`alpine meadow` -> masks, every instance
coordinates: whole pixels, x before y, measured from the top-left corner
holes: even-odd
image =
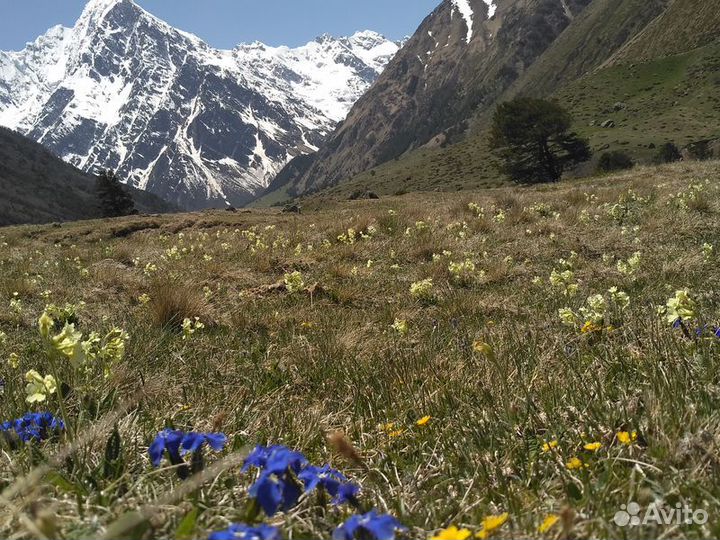
[[[73,27],[56,26],[20,50],[0,54],[0,307],[0,539],[326,540],[693,539],[720,537],[720,0],[440,0],[411,36],[384,36],[365,27],[339,38],[327,13],[328,32],[299,47],[242,44],[224,51],[150,13],[150,0],[89,0]],[[27,7],[9,3],[2,8],[19,20]],[[307,29],[288,29],[288,44]],[[367,4],[380,25],[385,15]]]

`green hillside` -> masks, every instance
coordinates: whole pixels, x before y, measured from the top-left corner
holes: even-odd
[[[94,178],[64,162],[39,144],[11,130],[0,128],[0,220],[0,226],[23,223],[42,223],[97,218],[99,214]],[[177,210],[174,206],[147,192],[128,187],[135,201],[137,210],[143,213],[169,212]]]
[[[570,83],[550,95],[571,111],[575,121],[574,129],[589,139],[597,159],[603,151],[618,149],[628,152],[638,163],[649,163],[660,145],[673,140],[680,148],[702,141],[717,141],[720,137],[720,44],[710,44],[687,53],[641,63],[609,65]],[[492,187],[504,184],[507,180],[499,175],[494,165],[494,159],[487,147],[486,135],[482,131],[457,144],[423,148],[409,153],[399,159],[383,164],[323,192],[331,197],[345,197],[357,191],[367,189],[383,195],[411,191],[452,191],[477,187]],[[616,127],[602,129],[601,124],[611,119]],[[717,142],[710,145],[717,152]],[[616,104],[623,107],[615,111]]]
[[[720,139],[720,44],[712,44],[690,52],[643,63],[621,64],[608,67],[563,88],[555,96],[573,112],[578,131],[590,138],[596,150],[606,147],[624,149],[631,155],[642,161],[650,160],[655,152],[651,147],[673,140],[681,148],[698,141]],[[613,120],[615,127],[608,129],[600,127],[607,120]]]

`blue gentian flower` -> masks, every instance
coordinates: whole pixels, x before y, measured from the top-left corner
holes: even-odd
[[[265,470],[250,488],[248,493],[251,498],[255,499],[268,517],[273,516],[279,510],[287,511],[293,508],[297,503],[301,494],[301,488],[295,480],[287,475],[279,475]]]
[[[214,451],[221,451],[224,447],[227,441],[226,435],[222,433],[200,433],[192,432],[188,433],[178,430],[165,429],[157,435],[148,450],[153,466],[158,467],[166,450],[171,464],[178,465],[182,463],[181,455],[200,451],[206,442]]]
[[[714,333],[715,337],[719,338],[720,340],[720,327],[719,327],[715,329]]]
[[[308,462],[303,454],[281,445],[275,445],[270,447],[258,446],[249,454],[244,463],[242,471],[247,471],[251,466],[260,469],[260,475],[249,491],[249,495],[256,500],[267,516],[272,516],[280,509],[286,511],[292,508],[297,502],[302,492],[302,487],[296,479]]]
[[[149,447],[148,450],[153,466],[158,467],[162,460],[165,450],[167,450],[170,461],[174,465],[181,463],[180,452],[180,447],[184,435],[182,431],[176,430],[166,429],[159,433]]]
[[[43,413],[27,413],[23,417],[9,421],[3,422],[0,426],[0,431],[8,433],[14,432],[21,441],[28,442],[35,440],[45,440],[57,432],[65,429],[65,423],[47,411]]]
[[[199,433],[191,432],[184,435],[181,445],[182,449],[181,453],[196,452],[206,443],[215,451],[221,451],[227,442],[227,438],[225,434],[221,433]]]
[[[298,474],[298,478],[304,482],[305,486],[305,491],[309,493],[319,486],[323,488],[327,493],[333,497],[333,504],[342,504],[346,502],[354,502],[359,491],[359,487],[349,483],[347,479],[340,471],[333,469],[327,465],[320,467],[309,465]]]
[[[332,536],[332,540],[354,540],[358,538],[372,538],[376,540],[395,540],[395,531],[403,531],[407,530],[397,519],[392,516],[384,514],[379,514],[374,510],[362,515],[353,515],[344,523],[335,529]]]
[[[350,483],[346,483],[340,485],[332,501],[333,505],[339,505],[347,503],[357,506],[358,504],[357,497],[361,488],[358,485]]]
[[[280,540],[280,534],[278,528],[263,524],[255,527],[242,524],[232,524],[226,530],[215,532],[209,535],[208,540]]]
[[[303,454],[281,445],[274,445],[269,447],[261,446],[257,446],[247,457],[243,465],[242,471],[245,472],[251,467],[255,467],[261,470],[277,473],[283,473],[289,469],[297,474],[308,462]]]

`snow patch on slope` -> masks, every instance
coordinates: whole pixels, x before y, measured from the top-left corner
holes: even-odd
[[[470,5],[469,0],[452,0],[453,9],[458,11],[465,21],[467,28],[466,42],[470,44],[473,34],[473,18],[474,14],[471,6]]]
[[[484,0],[488,7],[488,18],[492,18],[495,14],[497,9],[497,5],[495,4],[495,0]]]

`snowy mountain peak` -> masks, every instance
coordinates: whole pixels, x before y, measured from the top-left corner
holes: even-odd
[[[110,167],[133,185],[152,191],[188,209],[243,204],[258,194],[281,167],[294,156],[314,150],[376,78],[400,46],[372,31],[362,31],[348,37],[323,36],[298,48],[268,46],[259,42],[240,45],[230,51],[214,49],[197,37],[168,25],[130,0],[90,0],[73,28],[54,27],[20,52],[0,52],[0,123],[39,141],[66,160],[87,171]]]

